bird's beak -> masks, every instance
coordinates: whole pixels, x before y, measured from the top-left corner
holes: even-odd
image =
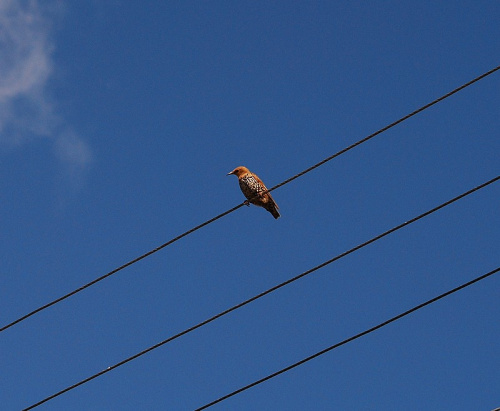
[[[232,171],[228,173],[227,176],[230,175],[234,174],[234,171]]]

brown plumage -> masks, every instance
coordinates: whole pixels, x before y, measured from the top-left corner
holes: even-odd
[[[272,214],[275,219],[280,218],[279,208],[264,184],[258,176],[249,171],[246,167],[240,166],[231,171],[228,175],[237,175],[241,190],[250,203],[264,208]]]

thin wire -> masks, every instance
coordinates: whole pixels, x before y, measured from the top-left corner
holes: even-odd
[[[146,253],[128,262],[109,272],[78,288],[34,310],[12,322],[0,328],[0,332],[1,332],[26,319],[70,297],[99,282],[125,268],[151,255],[173,243],[199,229],[219,219],[243,206],[244,202],[223,213],[191,229]]]
[[[246,204],[246,201],[193,228],[150,251],[126,263],[86,284],[34,310],[0,328],[0,332],[4,331],[9,328],[46,309],[74,295],[124,269],[168,246],[182,238],[215,221],[231,213]],[[408,119],[458,92],[484,78],[492,74],[500,69],[499,65],[448,93],[427,104],[407,115],[381,129],[336,153],[303,171],[276,185],[267,191],[270,192],[292,181],[317,168],[329,161],[337,157]]]
[[[396,231],[421,219],[483,188],[499,180],[500,180],[500,175],[496,177],[435,207],[379,235],[321,264],[277,285],[222,312],[156,344],[101,371],[62,390],[32,405],[24,410],[30,410],[96,378],[149,352],[207,324],[260,298],[314,272],[315,271],[360,249]]]
[[[425,110],[458,92],[480,80],[499,70],[500,66],[494,68],[446,94],[427,104],[394,122],[375,132],[327,158],[303,171],[275,186],[268,190],[270,192],[290,182],[315,169],[329,161],[337,157],[359,145],[388,130],[393,127],[406,120]]]
[[[500,271],[500,267],[495,269],[472,280],[429,300],[414,307],[383,322],[366,330],[318,352],[310,356],[280,370],[269,375],[259,380],[245,386],[213,401],[195,410],[198,411],[208,408],[222,401],[246,390],[273,378],[298,366],[303,364],[330,351],[355,340],[379,329],[408,315],[424,307],[482,280]]]

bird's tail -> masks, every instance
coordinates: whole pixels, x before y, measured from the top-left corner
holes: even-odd
[[[266,210],[270,212],[276,220],[277,219],[280,217],[280,214],[278,210],[278,207],[274,201],[266,204]]]

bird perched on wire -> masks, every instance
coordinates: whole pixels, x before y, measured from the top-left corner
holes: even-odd
[[[241,190],[247,199],[247,205],[250,203],[264,208],[272,214],[275,219],[280,218],[279,208],[264,184],[259,177],[251,172],[245,167],[239,166],[226,175],[237,175]]]

